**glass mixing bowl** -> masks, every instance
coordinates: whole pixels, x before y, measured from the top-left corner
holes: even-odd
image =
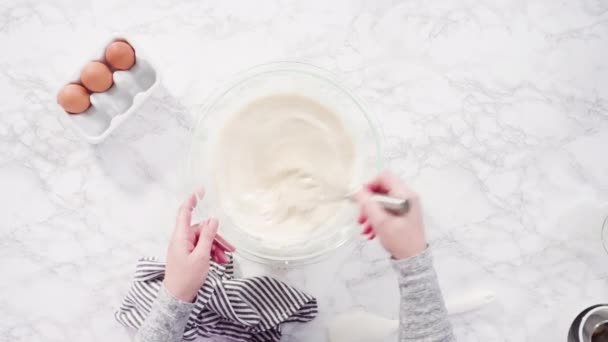
[[[292,62],[278,62],[259,66],[237,75],[236,80],[214,92],[206,102],[193,128],[191,148],[189,154],[187,169],[188,188],[193,190],[203,186],[206,191],[204,202],[194,212],[200,218],[212,215],[220,220],[220,233],[237,248],[237,253],[248,259],[267,264],[279,263],[286,264],[314,262],[353,239],[358,233],[356,220],[358,212],[358,206],[345,200],[334,216],[323,226],[315,230],[308,236],[278,244],[270,243],[250,234],[236,223],[222,205],[214,179],[222,175],[215,175],[212,166],[214,152],[219,133],[228,119],[253,100],[265,96],[277,94],[296,94],[313,99],[338,115],[353,139],[355,150],[355,170],[351,185],[351,189],[356,189],[364,182],[372,178],[382,167],[381,154],[381,137],[374,121],[359,99],[337,82],[335,77],[327,71],[308,64]]]

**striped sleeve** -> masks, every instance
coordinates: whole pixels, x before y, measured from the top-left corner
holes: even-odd
[[[190,314],[195,304],[183,302],[173,296],[165,287],[163,283],[153,304],[150,312],[139,329],[135,337],[135,341],[140,342],[174,342],[181,341]]]
[[[397,271],[401,298],[400,303],[399,336],[399,342],[417,341],[434,342],[446,342],[455,341],[440,288],[437,280],[437,276],[433,267],[431,254],[428,248],[423,252],[416,256],[400,260],[392,260],[393,268]]]

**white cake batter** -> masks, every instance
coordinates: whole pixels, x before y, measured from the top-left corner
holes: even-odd
[[[343,201],[330,200],[348,191],[354,170],[354,143],[338,116],[314,100],[299,95],[283,94],[257,99],[230,118],[219,135],[215,156],[215,178],[222,206],[240,227],[265,240],[279,242],[305,237],[335,215]]]

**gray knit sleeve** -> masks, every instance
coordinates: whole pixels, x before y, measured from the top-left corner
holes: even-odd
[[[149,314],[135,336],[135,341],[140,342],[176,342],[181,341],[189,315],[194,306],[194,303],[185,303],[174,297],[165,287],[163,282],[156,299]]]
[[[393,268],[397,271],[400,291],[400,297],[399,342],[411,341],[438,342],[455,341],[450,323],[448,319],[447,312],[432,262],[431,254],[428,247],[423,253],[406,259],[392,261]]]

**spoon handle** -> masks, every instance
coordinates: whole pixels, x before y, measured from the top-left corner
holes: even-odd
[[[409,201],[406,199],[380,194],[373,194],[371,197],[372,200],[380,204],[387,210],[395,214],[400,215],[407,213],[409,209]]]

